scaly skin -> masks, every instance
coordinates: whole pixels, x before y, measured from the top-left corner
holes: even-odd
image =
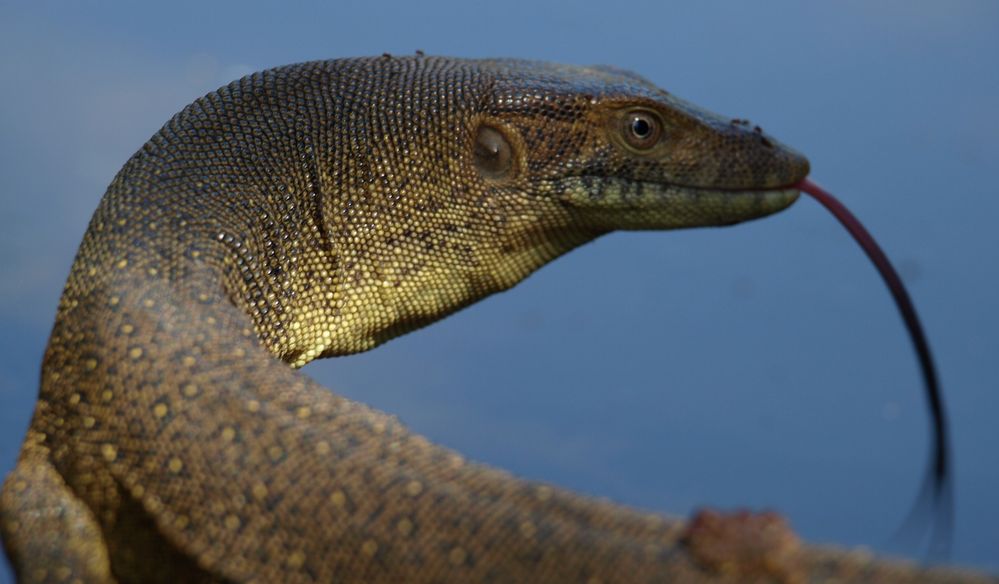
[[[90,223],[67,282],[44,361],[39,401],[17,466],[4,485],[0,525],[7,550],[22,581],[151,582],[202,581],[263,582],[624,582],[699,581],[709,577],[694,564],[676,561],[679,524],[520,479],[476,464],[407,431],[395,419],[329,392],[295,370],[314,358],[363,351],[511,286],[550,260],[609,231],[731,224],[779,211],[797,199],[792,185],[807,174],[807,160],[744,123],[703,112],[628,72],[507,60],[475,61],[417,56],[327,61],[283,67],[250,76],[192,103],[134,155],[113,181]],[[627,111],[653,112],[663,138],[647,151],[628,145]],[[484,124],[510,149],[509,163],[492,170],[475,151]]]

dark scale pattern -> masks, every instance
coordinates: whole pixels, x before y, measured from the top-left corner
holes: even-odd
[[[198,581],[267,582],[620,582],[701,581],[708,572],[678,558],[679,524],[518,479],[478,465],[406,431],[395,419],[338,396],[294,371],[314,358],[366,350],[513,285],[557,256],[612,229],[652,229],[733,223],[778,211],[794,201],[798,192],[789,186],[808,174],[805,159],[747,126],[702,112],[627,72],[526,62],[384,57],[308,63],[253,74],[198,100],[170,121],[121,169],[92,219],[65,288],[45,359],[38,406],[17,467],[4,485],[0,522],[6,546],[22,581],[155,582]],[[635,107],[651,113],[664,138],[646,151],[636,152],[622,137],[620,117]],[[481,138],[503,162],[485,174],[474,150]]]

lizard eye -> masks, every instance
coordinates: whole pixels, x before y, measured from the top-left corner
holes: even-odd
[[[473,153],[475,167],[484,178],[492,180],[501,180],[507,178],[513,170],[513,156],[512,147],[506,136],[497,128],[483,124],[477,129]]]
[[[622,116],[622,131],[625,142],[634,149],[642,151],[649,150],[658,144],[662,135],[662,124],[657,115],[647,110],[633,110]]]

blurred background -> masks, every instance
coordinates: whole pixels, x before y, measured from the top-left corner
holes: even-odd
[[[605,63],[637,71],[671,92],[725,115],[750,119],[811,158],[814,178],[841,197],[878,237],[912,291],[938,359],[955,439],[957,516],[952,561],[999,573],[999,228],[999,191],[994,180],[999,156],[999,4],[991,0],[936,2],[885,0],[730,2],[542,1],[337,3],[170,2],[150,7],[128,2],[0,3],[0,475],[12,468],[35,401],[41,358],[65,276],[92,211],[115,172],[171,115],[199,96],[254,70],[304,60],[383,53],[521,57],[581,64]],[[917,365],[900,319],[876,273],[843,229],[813,201],[805,198],[779,216],[730,228],[662,233],[617,233],[570,253],[512,290],[367,354],[312,364],[304,370],[334,390],[397,415],[412,428],[468,456],[526,476],[666,514],[685,515],[698,506],[778,509],[810,541],[865,546],[918,559],[921,546],[887,546],[918,491],[928,454],[929,423]]]

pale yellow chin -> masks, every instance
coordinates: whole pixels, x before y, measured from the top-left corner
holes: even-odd
[[[769,215],[785,209],[799,198],[799,189],[791,187],[769,190],[716,190],[673,186],[650,183],[609,182],[594,188],[593,183],[585,184],[581,181],[562,182],[558,197],[571,206],[593,227],[611,230],[649,230],[728,225]]]

